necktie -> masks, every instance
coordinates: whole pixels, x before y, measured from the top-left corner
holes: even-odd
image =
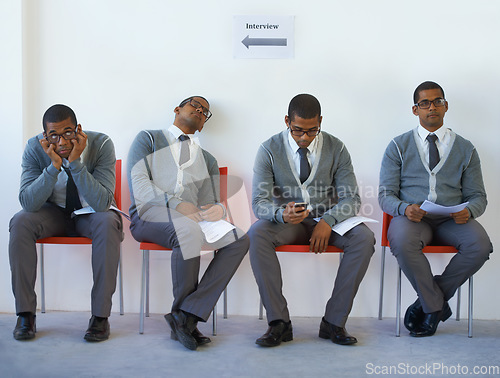
[[[311,170],[307,156],[308,149],[306,148],[299,148],[298,152],[300,156],[300,172],[299,176],[301,183],[305,182],[309,176]]]
[[[191,138],[184,134],[179,136],[179,139],[181,143],[181,148],[180,152],[179,165],[181,165],[188,161],[190,157],[189,144],[187,141]]]
[[[71,213],[75,210],[82,208],[82,206],[79,197],[77,188],[71,174],[70,170],[64,167],[63,167],[68,177],[66,188],[66,206],[65,208],[67,213]]]
[[[428,141],[429,145],[429,167],[431,171],[432,171],[434,167],[438,164],[440,159],[439,154],[439,152],[436,145],[437,136],[434,134],[429,134],[426,139]]]

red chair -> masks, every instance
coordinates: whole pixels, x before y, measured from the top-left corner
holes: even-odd
[[[40,267],[41,289],[41,312],[45,314],[45,286],[44,263],[44,244],[61,245],[92,245],[92,239],[84,237],[46,237],[48,238],[39,239],[36,243],[40,245]],[[121,176],[122,160],[116,160],[115,170],[116,172],[116,182],[114,196],[116,204],[118,209],[122,210],[121,195]],[[122,266],[121,259],[121,245],[120,248],[120,257],[118,270],[119,286],[120,308],[120,315],[124,315],[123,300]]]
[[[303,253],[311,253],[309,245],[282,245],[275,248],[275,252],[282,252]],[[328,246],[324,253],[339,253],[339,262],[342,260],[343,250],[334,246]],[[262,320],[263,318],[263,304],[261,298],[260,302],[259,313],[259,319]]]
[[[381,242],[382,250],[381,278],[380,285],[379,308],[379,319],[382,319],[383,293],[385,262],[385,255],[386,247],[390,247],[390,245],[387,236],[389,226],[392,216],[391,216],[384,212],[383,217],[382,238]],[[396,337],[400,336],[401,297],[401,269],[398,264],[397,287],[397,297],[396,320]],[[472,338],[473,301],[473,275],[469,279],[468,316],[468,337]],[[458,251],[453,246],[444,246],[428,245],[422,249],[422,253],[457,253]],[[461,288],[459,287],[457,291],[457,298],[456,321],[460,320],[460,306]]]
[[[139,327],[140,334],[144,334],[144,318],[149,316],[149,292],[150,272],[149,253],[151,250],[160,251],[172,251],[172,250],[157,244],[148,242],[140,242],[140,248],[143,253],[142,275],[141,282],[140,322]],[[221,203],[223,203],[226,208],[229,220],[232,224],[232,218],[229,209],[227,200],[228,198],[227,189],[228,185],[227,181],[228,171],[228,167],[219,167],[220,179],[220,191]],[[212,315],[213,329],[213,334],[215,337],[217,330],[217,304],[214,308]],[[225,288],[223,297],[224,303],[224,318],[227,318],[227,288]],[[214,251],[214,258],[217,252],[218,251]]]

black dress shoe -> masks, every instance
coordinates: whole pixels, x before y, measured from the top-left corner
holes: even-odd
[[[18,317],[16,326],[13,332],[13,335],[16,340],[27,340],[35,338],[36,328],[36,317],[33,313],[27,312],[23,312],[25,313],[20,313]]]
[[[425,313],[422,322],[419,327],[410,333],[411,336],[416,337],[421,337],[432,336],[436,332],[439,321],[445,322],[452,314],[452,312],[449,306],[448,302],[445,301],[442,310],[431,313]]]
[[[108,318],[98,317],[93,315],[89,321],[89,326],[85,334],[84,339],[91,342],[97,342],[104,341],[108,339],[110,334],[110,327],[109,323]]]
[[[357,343],[357,339],[349,334],[344,327],[339,327],[332,324],[326,321],[323,316],[320,326],[319,337],[325,339],[331,339],[332,342],[341,345],[351,345]]]
[[[168,314],[164,316],[176,338],[182,345],[188,349],[192,350],[196,350],[198,345],[197,341],[192,334],[196,327],[197,320],[195,317],[183,312],[182,310],[178,310]]]
[[[419,299],[418,297],[417,299],[413,304],[409,306],[405,314],[404,321],[405,326],[410,332],[415,330],[419,327],[423,320],[425,314]]]
[[[293,340],[293,331],[291,321],[287,323],[282,320],[275,320],[270,323],[267,332],[261,337],[256,340],[256,344],[266,347],[272,347],[277,346],[281,344],[281,342],[287,342]]]
[[[198,329],[199,328],[195,328],[193,332],[191,334],[195,339],[198,345],[199,346],[207,344],[211,342],[210,338],[203,335]],[[171,331],[171,335],[170,336],[172,340],[174,340],[178,341],[178,339],[174,331]]]

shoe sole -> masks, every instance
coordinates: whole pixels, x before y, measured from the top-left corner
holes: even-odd
[[[23,340],[30,340],[35,338],[35,334],[34,333],[32,334],[26,334],[20,335],[18,336],[14,335],[14,339],[22,341]]]
[[[175,321],[172,315],[167,313],[164,317],[178,341],[185,347],[188,349],[192,350],[196,350],[198,345],[194,337],[186,335],[181,333],[180,335],[174,330],[176,330]]]

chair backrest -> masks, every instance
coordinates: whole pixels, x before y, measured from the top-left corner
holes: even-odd
[[[387,236],[388,229],[391,221],[393,217],[390,215],[384,212],[383,215],[382,236],[381,241],[381,247],[390,247],[390,245]],[[457,253],[458,251],[452,246],[447,246],[427,245],[422,251],[425,253]]]
[[[118,209],[122,210],[122,181],[121,183],[122,177],[122,161],[121,159],[117,159],[115,165],[116,184],[115,185],[114,198]]]

